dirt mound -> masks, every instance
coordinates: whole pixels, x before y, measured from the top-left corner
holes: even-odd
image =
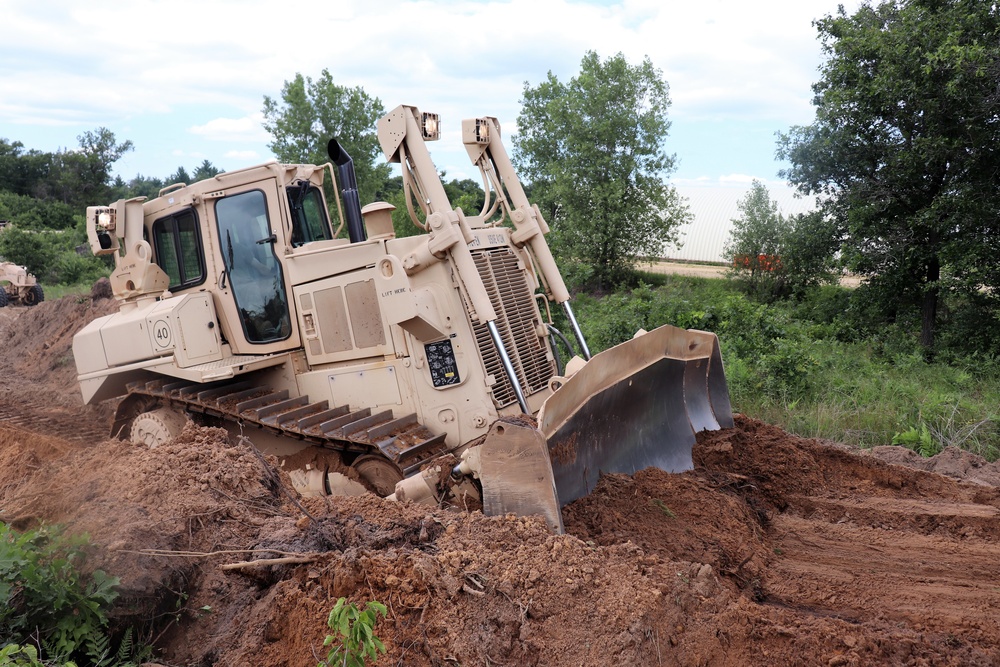
[[[887,462],[932,472],[952,478],[983,485],[994,486],[1000,485],[1000,461],[990,463],[983,457],[953,446],[947,447],[939,454],[926,458],[907,448],[895,446],[881,446],[866,451],[871,455]]]
[[[394,503],[374,497],[311,499],[296,507],[275,484],[275,472],[247,448],[231,445],[223,430],[189,427],[178,441],[150,451],[111,440],[84,449],[9,429],[0,437],[0,469],[25,472],[22,483],[0,485],[4,518],[21,527],[43,519],[90,533],[98,548],[91,562],[123,578],[122,593],[129,602],[128,622],[155,629],[168,664],[312,665],[323,641],[325,615],[339,595],[360,602],[377,598],[391,610],[377,631],[390,650],[379,664],[436,665],[457,664],[598,665],[613,659],[634,664],[995,664],[1000,658],[1000,621],[969,610],[994,608],[1000,597],[992,583],[1000,573],[1000,497],[996,489],[959,482],[799,439],[752,420],[741,419],[736,429],[702,436],[695,450],[697,470],[676,476],[650,469],[633,476],[605,475],[595,493],[565,508],[568,535],[553,536],[538,519],[481,516]],[[252,566],[225,572],[220,564],[301,554],[310,562]]]
[[[76,372],[72,352],[72,342],[74,334],[93,319],[118,311],[117,302],[112,299],[99,298],[95,299],[79,296],[47,301],[30,308],[7,308],[0,311],[3,317],[2,336],[5,350],[18,352],[0,357],[0,368],[13,373],[20,378],[57,389],[66,405],[77,405],[81,403],[76,386]]]
[[[382,601],[390,611],[375,630],[389,649],[378,665],[750,665],[991,665],[1000,663],[1000,620],[988,611],[1000,605],[1000,492],[983,478],[971,483],[883,460],[787,433],[742,416],[734,429],[699,435],[693,471],[673,475],[650,469],[632,476],[606,475],[592,494],[563,509],[567,535],[553,535],[535,518],[493,517],[385,501],[377,497],[294,499],[286,476],[245,445],[234,445],[222,430],[189,426],[177,441],[151,450],[101,438],[75,442],[0,422],[0,519],[22,528],[41,522],[58,522],[90,535],[95,545],[90,563],[122,578],[119,624],[139,626],[156,644],[161,662],[172,665],[315,665],[326,633],[325,618],[337,598]],[[22,314],[14,331],[0,323],[0,336],[14,340],[31,362],[7,357],[0,366],[3,392],[35,387],[38,396],[65,393],[62,399],[24,405],[31,415],[47,410],[81,424],[102,419],[79,406],[71,371],[55,360],[68,352],[73,329],[101,311],[102,302],[48,302]],[[987,465],[970,465],[963,474],[973,477]]]
[[[5,354],[0,355],[0,421],[37,432],[54,434],[71,441],[93,443],[107,436],[112,405],[84,406],[76,379],[76,369],[72,351],[72,339],[77,331],[94,319],[117,311],[117,302],[109,299],[74,296],[44,302],[32,307],[9,307],[0,309],[0,340]]]

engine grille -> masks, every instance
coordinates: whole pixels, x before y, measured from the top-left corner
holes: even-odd
[[[554,372],[554,365],[536,331],[535,304],[517,256],[510,248],[473,251],[473,258],[497,315],[496,325],[513,366],[523,393],[527,396],[545,388]],[[516,395],[503,367],[486,324],[476,324],[474,330],[487,374],[493,374],[496,381],[492,389],[494,399],[501,408],[516,401]]]

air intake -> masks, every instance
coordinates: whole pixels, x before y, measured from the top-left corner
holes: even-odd
[[[519,381],[523,394],[527,396],[545,388],[554,373],[554,364],[537,333],[538,322],[532,293],[528,286],[523,270],[515,253],[509,248],[472,251],[473,258],[497,315],[496,324]],[[501,408],[517,401],[516,396],[485,324],[477,324],[474,329],[487,374],[492,374],[496,381],[492,389],[495,401]]]

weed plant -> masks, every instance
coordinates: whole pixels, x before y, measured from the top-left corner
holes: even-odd
[[[376,601],[371,601],[366,604],[363,610],[354,603],[349,603],[341,596],[329,614],[327,622],[328,627],[338,634],[327,634],[323,645],[330,648],[326,659],[319,662],[317,667],[364,667],[367,660],[377,661],[379,653],[386,653],[385,646],[374,632],[374,628],[380,616],[386,617],[387,607]]]
[[[123,667],[140,663],[149,653],[148,648],[135,643],[130,629],[115,641],[110,632],[107,613],[117,596],[114,589],[119,580],[97,569],[85,575],[82,569],[87,541],[85,536],[67,536],[58,526],[46,526],[19,533],[0,521],[0,660],[0,665],[68,664]]]

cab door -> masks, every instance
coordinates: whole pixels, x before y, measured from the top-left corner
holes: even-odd
[[[278,193],[273,181],[264,181],[226,192],[224,196],[215,199],[212,205],[222,269],[220,280],[222,310],[224,314],[224,332],[235,354],[260,354],[276,352],[298,347],[295,319],[291,316],[284,272],[280,259],[283,255],[284,242]]]

